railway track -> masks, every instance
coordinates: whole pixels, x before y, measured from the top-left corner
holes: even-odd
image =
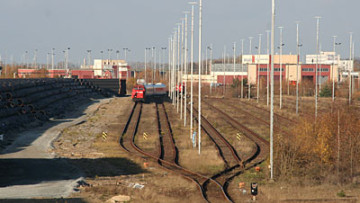
[[[283,116],[279,114],[275,113],[274,114],[275,119],[282,120],[284,122],[286,122],[291,125],[296,124],[297,124],[297,121],[294,120]],[[270,117],[270,111],[267,109],[262,108],[257,106],[253,104],[248,104],[250,103],[240,100],[237,101],[251,108],[253,108],[261,111],[267,113]],[[223,99],[218,99],[212,98],[208,100],[222,100],[223,103],[226,103],[228,105],[232,105],[228,102],[223,101]],[[239,107],[234,107],[237,108]]]
[[[232,201],[237,201],[237,194],[229,194],[228,188],[232,180],[237,176],[243,173],[247,170],[265,161],[268,155],[269,149],[269,143],[264,139],[254,132],[238,122],[227,114],[214,106],[210,105],[209,107],[214,110],[220,113],[224,120],[228,123],[234,128],[242,132],[247,137],[254,142],[256,146],[253,150],[248,157],[244,158],[240,163],[232,165],[232,166],[219,173],[211,177],[222,185],[226,193]],[[204,131],[208,134],[218,148],[220,153],[225,147],[219,147],[218,141],[211,138],[219,135],[226,140],[210,123],[206,118],[202,116],[202,127]],[[197,115],[197,111],[194,107],[195,120]],[[206,129],[211,129],[213,128],[215,129],[210,131]],[[203,186],[206,187],[206,185]]]
[[[268,120],[266,120],[259,116],[256,116],[253,114],[254,112],[251,113],[245,110],[244,109],[229,103],[230,102],[225,102],[221,100],[217,100],[219,101],[223,104],[228,106],[234,109],[236,109],[237,112],[241,112],[242,114],[249,115],[257,121],[264,124],[268,126],[270,126],[270,124]],[[285,135],[290,136],[290,134],[288,131],[284,130],[282,126],[274,126],[274,130]],[[208,102],[204,100],[205,103],[210,106],[214,106]],[[283,119],[285,119],[281,121],[285,121],[286,118],[279,115]],[[288,124],[289,124],[289,122],[285,122]],[[292,121],[290,122],[294,122],[296,121]],[[288,126],[286,125],[284,124],[284,126]]]
[[[128,120],[126,124],[122,134],[120,138],[120,144],[123,149],[132,154],[135,154],[142,157],[150,158],[158,162],[160,166],[169,171],[177,174],[181,175],[187,179],[195,182],[199,189],[202,197],[205,202],[219,202],[230,201],[221,184],[212,179],[197,173],[195,173],[180,166],[177,162],[178,158],[178,154],[172,134],[171,128],[166,111],[165,107],[162,103],[160,108],[156,104],[158,123],[160,144],[158,157],[151,154],[145,152],[138,147],[136,145],[134,142],[138,127],[140,123],[142,108],[142,103],[135,103]],[[206,182],[210,182],[215,186],[211,188],[204,188],[203,185]],[[211,197],[211,201],[209,200]]]
[[[214,183],[209,180],[216,180],[217,183],[221,184],[227,197],[228,197],[229,201],[233,202],[233,198],[229,195],[225,187],[228,185],[228,178],[233,174],[235,170],[243,170],[243,163],[241,159],[234,148],[210,123],[206,118],[202,116],[202,126],[201,124],[202,129],[209,137],[213,142],[218,150],[219,155],[221,156],[226,166],[226,169],[214,175],[210,179],[203,183],[203,188],[209,190],[215,187]],[[197,120],[198,113],[196,108],[194,108],[194,118]],[[213,197],[208,198],[213,200]]]

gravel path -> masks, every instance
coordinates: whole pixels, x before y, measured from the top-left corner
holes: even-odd
[[[17,140],[10,146],[1,152],[0,157],[0,199],[13,199],[36,198],[54,198],[67,197],[73,192],[78,185],[78,182],[83,179],[81,171],[69,164],[66,159],[61,159],[55,158],[56,154],[52,153],[52,142],[61,134],[62,130],[71,126],[75,125],[84,121],[98,109],[100,105],[110,102],[111,99],[101,99],[89,106],[85,105],[65,116],[65,119],[55,119],[48,122],[40,127],[21,133]]]

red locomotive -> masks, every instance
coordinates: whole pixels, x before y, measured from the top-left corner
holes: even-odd
[[[132,91],[132,97],[133,101],[137,102],[139,101],[144,102],[149,101],[155,99],[161,99],[165,98],[167,94],[167,90],[166,85],[165,85],[161,83],[156,83],[158,84],[148,84],[142,85],[144,84],[136,85],[135,86]]]

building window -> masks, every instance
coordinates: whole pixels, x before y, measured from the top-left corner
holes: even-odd
[[[260,72],[267,72],[267,68],[260,68]]]
[[[314,68],[303,68],[302,71],[305,72],[314,72]]]
[[[275,68],[274,71],[276,72],[280,72],[280,68]],[[284,68],[282,68],[281,71],[284,72]]]
[[[324,72],[329,72],[329,69],[327,68],[320,68],[322,69],[318,68],[318,73],[319,71]]]

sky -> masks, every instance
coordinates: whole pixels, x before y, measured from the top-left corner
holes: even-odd
[[[27,56],[28,61],[33,58],[34,50],[38,49],[38,61],[44,63],[52,48],[55,48],[55,62],[63,60],[63,50],[70,47],[70,62],[80,64],[87,55],[86,50],[92,50],[92,58],[101,58],[100,51],[104,51],[104,58],[108,58],[107,49],[113,49],[112,58],[116,58],[115,50],[120,50],[120,57],[124,58],[123,48],[128,48],[132,51],[127,54],[127,60],[132,61],[144,61],[144,51],[146,47],[155,47],[159,50],[168,46],[168,39],[176,26],[184,16],[183,11],[191,11],[191,6],[184,0],[23,0],[0,0],[0,54],[3,60],[9,61],[12,59],[18,62],[23,61],[25,51],[30,52]],[[300,42],[302,46],[301,54],[313,54],[316,50],[316,21],[315,16],[321,16],[320,25],[320,38],[322,51],[333,51],[333,36],[337,35],[337,42],[343,43],[336,48],[343,58],[349,58],[349,32],[354,32],[353,37],[355,44],[355,56],[358,52],[360,44],[360,26],[356,23],[360,16],[359,11],[360,1],[356,0],[276,0],[276,27],[283,26],[284,44],[284,54],[291,53],[296,53],[296,21],[300,21]],[[228,54],[232,55],[233,42],[237,42],[237,53],[239,54],[241,46],[241,39],[245,39],[244,52],[249,54],[249,37],[254,37],[252,44],[253,53],[258,52],[255,48],[258,44],[259,34],[262,34],[262,45],[261,52],[266,54],[266,32],[271,26],[271,0],[203,0],[203,50],[212,43],[215,58],[221,57],[225,45]],[[195,52],[198,53],[198,7],[196,7],[195,20]],[[275,34],[277,48],[279,43],[279,30],[277,27]],[[196,61],[198,57],[195,53]]]

